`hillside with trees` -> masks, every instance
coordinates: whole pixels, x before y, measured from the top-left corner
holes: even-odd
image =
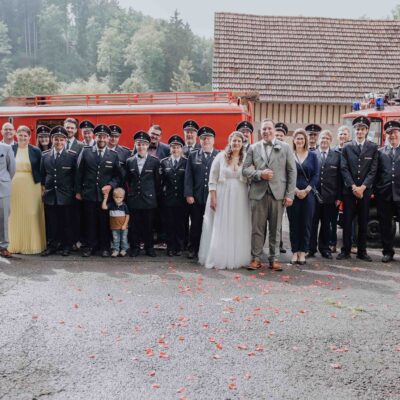
[[[178,11],[167,21],[152,18],[132,9],[127,10],[120,7],[117,0],[0,0],[0,90],[2,96],[63,93],[93,93],[122,92],[207,90],[211,89],[212,41],[195,35],[191,30],[189,25],[180,18]]]

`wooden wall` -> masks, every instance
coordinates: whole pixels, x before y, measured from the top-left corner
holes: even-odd
[[[328,129],[335,131],[342,123],[342,115],[351,111],[351,105],[316,104],[276,103],[268,103],[256,102],[254,105],[254,115],[255,129],[259,130],[261,121],[266,118],[271,118],[276,122],[280,121],[286,123],[291,133],[298,127],[304,127],[311,123],[315,123],[319,125],[324,129]]]

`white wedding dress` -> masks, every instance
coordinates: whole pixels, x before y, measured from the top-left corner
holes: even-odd
[[[199,263],[207,268],[226,269],[234,269],[246,266],[251,262],[251,225],[250,206],[248,196],[248,187],[246,183],[240,179],[242,172],[241,165],[236,171],[224,161],[220,163],[220,168],[226,169],[223,172],[225,179],[221,182],[217,182],[216,194],[217,200],[216,211],[212,210],[210,206],[210,195],[208,198],[203,222],[202,233],[199,252]]]

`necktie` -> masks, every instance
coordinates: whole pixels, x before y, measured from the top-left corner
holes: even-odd
[[[173,165],[174,169],[176,169],[178,162],[177,158],[176,160],[175,158]]]
[[[203,153],[205,154],[205,158],[207,161],[210,153],[208,152]]]
[[[326,160],[326,152],[322,152],[322,160],[324,164]]]
[[[70,140],[67,140],[67,145],[66,149],[69,150],[70,148]]]
[[[265,142],[266,146],[273,146],[273,145],[272,141],[267,141]]]
[[[360,154],[362,150],[362,144],[359,144],[358,146],[359,148]]]
[[[102,151],[100,150],[98,150],[98,158],[101,159],[102,157]]]
[[[60,152],[57,152],[56,154],[56,158],[57,160],[60,156]]]
[[[392,148],[392,157],[394,158],[395,157],[397,148],[393,147]]]

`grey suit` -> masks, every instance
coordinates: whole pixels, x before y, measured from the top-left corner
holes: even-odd
[[[6,144],[0,143],[0,248],[8,248],[8,220],[10,208],[11,181],[16,171],[16,167],[14,153],[12,147]]]
[[[275,139],[268,157],[268,150],[263,140],[254,144],[249,147],[243,168],[243,175],[250,180],[250,184],[249,197],[251,202],[252,216],[252,254],[253,260],[260,260],[263,252],[263,248],[265,241],[265,236],[268,222],[269,236],[269,261],[274,261],[279,253],[280,229],[282,224],[283,206],[283,198],[288,198],[293,199],[296,183],[297,172],[293,153],[287,144]],[[268,181],[261,178],[261,173],[266,168],[271,169],[274,174],[272,180]]]

